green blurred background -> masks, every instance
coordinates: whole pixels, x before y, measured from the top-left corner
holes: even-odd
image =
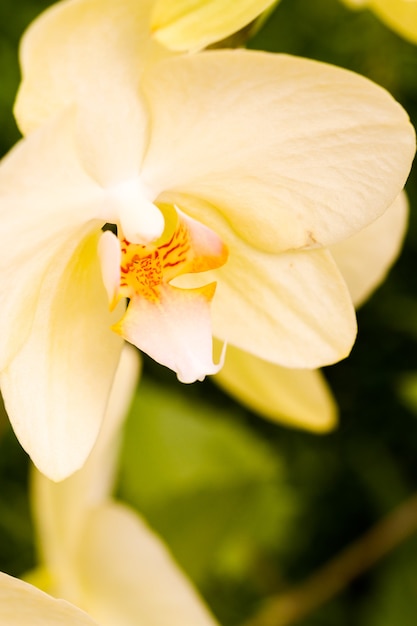
[[[411,203],[410,226],[402,255],[384,284],[358,313],[359,337],[349,359],[325,371],[340,407],[340,426],[325,437],[288,429],[262,419],[236,404],[211,381],[182,387],[171,373],[146,360],[145,372],[127,427],[118,488],[119,496],[139,509],[168,542],[180,563],[195,581],[223,626],[240,624],[257,612],[265,599],[303,581],[412,495],[417,489],[417,178],[414,170],[407,187]],[[250,43],[249,47],[306,56],[352,69],[383,85],[403,104],[417,127],[417,47],[402,40],[368,11],[352,12],[335,0],[283,0]],[[417,533],[324,605],[295,623],[305,626],[414,626],[417,622]],[[0,569],[17,576],[35,564],[35,556],[27,493],[27,459],[14,438],[6,419],[0,421]],[[0,150],[3,155],[19,137],[11,111],[19,77],[16,46],[24,28],[50,2],[35,0],[0,0]]]

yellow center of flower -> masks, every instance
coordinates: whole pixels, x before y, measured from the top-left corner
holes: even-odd
[[[222,246],[218,254],[214,254],[214,258],[209,259],[206,255],[200,256],[192,249],[192,237],[186,223],[180,220],[168,240],[162,238],[159,243],[145,244],[136,244],[124,239],[120,242],[122,255],[121,266],[120,296],[130,298],[136,295],[141,296],[154,303],[159,301],[161,296],[161,287],[167,284],[174,278],[184,273],[203,271],[223,264],[225,252]]]
[[[205,375],[217,373],[223,362],[213,364],[210,304],[216,291],[216,274],[206,274],[196,281],[192,280],[191,275],[217,269],[226,263],[228,255],[227,247],[214,231],[182,212],[178,207],[171,205],[159,205],[164,216],[164,231],[159,239],[150,243],[135,243],[110,231],[102,233],[99,250],[101,258],[104,284],[109,296],[110,308],[114,309],[120,299],[128,298],[129,302],[121,319],[111,327],[113,331],[135,345],[156,360],[174,370],[181,381],[190,382],[203,379]],[[171,283],[175,278],[188,274],[184,281]]]
[[[159,291],[162,284],[167,282],[180,272],[171,270],[185,263],[187,259],[187,253],[190,249],[183,229],[179,229],[168,242],[157,247],[139,244],[134,244],[124,239],[121,243],[122,258],[120,292],[122,296],[130,298],[135,294],[141,295],[150,301],[155,302],[159,300]]]

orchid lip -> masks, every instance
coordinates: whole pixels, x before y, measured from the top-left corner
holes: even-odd
[[[161,206],[161,212],[165,219],[165,229],[162,237],[149,244],[131,242],[120,233],[117,237],[110,229],[102,234],[98,250],[101,262],[103,280],[112,310],[122,298],[128,298],[128,306],[121,320],[112,326],[112,330],[159,362],[175,370],[180,381],[188,383],[203,379],[208,374],[217,373],[222,366],[224,358],[224,350],[217,365],[213,361],[211,318],[210,305],[215,293],[216,283],[212,282],[197,288],[185,289],[170,284],[176,277],[186,274],[193,274],[218,268],[226,262],[228,253],[220,238],[208,228],[184,214],[176,207]]]

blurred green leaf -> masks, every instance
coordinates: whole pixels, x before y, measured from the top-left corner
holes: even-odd
[[[417,371],[415,372],[410,372],[402,374],[399,379],[398,386],[398,394],[400,398],[407,408],[412,412],[417,415]]]
[[[141,384],[127,425],[121,463],[120,495],[144,514],[153,526],[166,539],[178,560],[194,579],[201,581],[215,572],[238,578],[263,551],[284,541],[295,509],[295,497],[287,484],[284,467],[267,443],[248,429],[239,418],[238,409],[232,414],[200,400],[196,394],[184,392],[178,388],[162,387],[145,379]]]

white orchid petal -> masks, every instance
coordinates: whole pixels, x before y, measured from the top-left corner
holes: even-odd
[[[188,581],[176,565],[163,544],[131,510],[120,505],[108,504],[93,511],[86,527],[83,539],[79,547],[80,575],[84,583],[84,603],[89,613],[106,626],[136,626],[140,624],[151,626],[166,624],[170,626],[213,626],[217,625]]]
[[[30,329],[42,280],[52,260],[72,235],[76,237],[84,225],[97,223],[97,229],[102,225],[99,216],[103,191],[85,174],[80,164],[74,138],[75,121],[73,111],[65,111],[21,142],[3,159],[0,169],[0,247],[2,251],[0,262],[1,275],[0,296],[3,303],[0,312],[0,325],[3,337],[0,347],[0,368],[4,368],[10,359],[24,342]]]
[[[126,416],[137,382],[139,370],[139,356],[137,350],[127,344],[123,348],[100,433],[91,453],[83,467],[65,480],[58,483],[53,482],[34,468],[32,474],[32,507],[37,534],[45,564],[53,576],[54,591],[57,595],[62,595],[76,604],[80,603],[82,596],[82,585],[74,561],[80,537],[87,517],[91,508],[100,504],[110,497],[114,484],[118,458],[119,446],[122,432],[121,425]]]
[[[216,271],[218,286],[212,305],[213,332],[216,336],[261,358],[286,367],[316,368],[341,360],[348,355],[356,336],[356,321],[351,299],[344,281],[327,251],[310,251],[283,254],[276,257],[253,252],[249,263],[244,250],[232,250],[227,266]]]
[[[286,425],[318,432],[326,432],[336,426],[337,412],[336,403],[324,378],[319,370],[290,369],[281,367],[262,360],[232,346],[228,346],[224,366],[214,378],[217,383],[240,402],[261,415],[269,419]]]
[[[99,626],[88,615],[76,607],[63,600],[55,599],[29,584],[0,572],[0,622],[8,626],[55,626],[59,625],[66,626]]]
[[[123,342],[109,329],[116,316],[110,316],[101,279],[97,251],[98,233],[87,232],[78,235],[80,243],[72,238],[53,260],[44,278],[38,298],[36,310],[29,336],[23,346],[0,377],[2,390],[7,410],[14,429],[21,443],[40,470],[54,480],[63,479],[81,466],[91,450],[101,425],[110,389]]]
[[[85,172],[80,162],[80,155],[75,140],[75,121],[74,110],[65,110],[29,136],[18,143],[1,162],[0,173],[0,195],[1,243],[2,253],[0,269],[5,269],[5,263],[16,265],[31,258],[41,247],[53,244],[54,238],[99,218],[99,210],[102,200],[102,190]]]
[[[56,3],[31,24],[22,41],[21,50],[22,80],[15,106],[15,115],[22,132],[26,134],[43,124],[49,117],[67,106],[76,104],[80,107],[78,123],[78,140],[83,146],[84,165],[91,175],[102,184],[117,182],[137,173],[147,140],[147,105],[139,100],[138,85],[144,64],[167,54],[166,50],[150,37],[149,23],[152,0],[125,0],[121,3],[116,0],[77,0]]]
[[[346,281],[354,303],[356,307],[360,306],[382,282],[400,252],[406,230],[408,214],[408,202],[404,191],[397,198],[388,210],[377,220],[355,235],[331,247],[330,250],[340,270]]]
[[[401,190],[407,177],[415,150],[414,132],[405,112],[386,91],[357,74],[315,61],[289,56],[242,50],[203,52],[197,55],[167,59],[147,71],[142,84],[151,111],[152,131],[142,171],[143,184],[160,192],[182,193],[206,201],[221,211],[238,235],[255,246],[269,252],[334,243],[358,231],[385,211]],[[207,218],[196,207],[191,215],[204,223]]]

